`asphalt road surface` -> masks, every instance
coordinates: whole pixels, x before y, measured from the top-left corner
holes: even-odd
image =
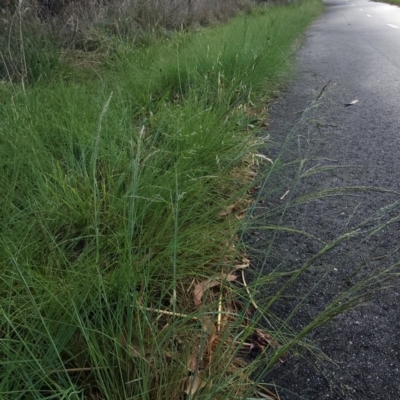
[[[264,153],[272,158],[280,156],[285,163],[304,157],[310,159],[308,167],[341,167],[302,179],[299,185],[291,189],[292,205],[283,218],[283,224],[307,231],[328,242],[385,207],[392,207],[379,222],[399,216],[400,184],[400,7],[363,0],[325,0],[326,11],[309,29],[297,56],[297,75],[282,97],[270,110],[271,123],[269,133],[274,142]],[[381,292],[364,306],[339,317],[313,334],[312,338],[333,361],[318,361],[318,371],[302,357],[292,357],[265,378],[266,382],[274,382],[277,386],[282,400],[301,399],[375,399],[400,400],[400,282],[394,278],[389,289]],[[360,268],[359,275],[364,276],[393,264],[400,259],[400,225],[397,220],[361,243],[357,242],[342,245],[321,262],[332,267],[323,286],[307,299],[302,311],[290,322],[298,330],[332,298],[349,274]],[[273,258],[263,260],[264,265],[275,265],[278,253],[292,265],[300,265],[319,250],[315,243],[289,235],[280,234],[277,238]],[[306,193],[337,187],[352,187],[356,186],[385,188],[394,192],[390,193],[361,190],[353,195],[323,198],[309,203],[296,204],[296,199]],[[320,270],[309,271],[291,290],[292,298],[299,299],[320,276]],[[267,246],[271,236],[255,231],[255,236],[249,236],[248,243],[255,248],[255,259]],[[268,214],[268,205],[281,201],[278,193],[273,193],[269,184],[268,191],[262,194],[266,208],[259,210],[259,215]],[[276,177],[281,196],[295,179],[296,171]],[[275,306],[275,312],[283,318],[290,312],[292,306],[289,296],[287,301]],[[283,150],[283,142],[290,133],[296,139]],[[307,113],[302,113],[317,97],[319,105]]]

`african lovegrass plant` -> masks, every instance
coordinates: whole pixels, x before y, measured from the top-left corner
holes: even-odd
[[[288,274],[259,276],[249,285],[237,283],[240,269],[249,266],[236,234],[241,223],[253,169],[250,154],[255,151],[256,140],[251,129],[249,107],[258,100],[271,94],[287,68],[294,41],[320,9],[320,2],[308,1],[295,6],[262,9],[210,30],[186,34],[182,32],[151,47],[138,49],[120,40],[109,57],[90,73],[79,68],[24,88],[4,82],[1,89],[0,156],[1,173],[0,244],[1,290],[0,392],[3,398],[135,399],[196,398],[247,398],[255,389],[249,374],[261,364],[270,368],[311,330],[349,305],[352,300],[342,294],[298,335],[285,332],[289,321],[279,324],[269,316],[270,304],[254,306],[259,287]],[[262,356],[246,368],[243,361],[252,349],[262,347]],[[264,318],[271,323],[266,333],[258,323]],[[317,258],[302,266],[306,270]],[[323,246],[322,252],[336,244]],[[285,295],[278,289],[275,296]],[[360,295],[355,289],[353,299]]]

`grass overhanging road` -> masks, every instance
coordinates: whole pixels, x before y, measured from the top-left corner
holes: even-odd
[[[251,395],[255,389],[248,376],[264,362],[261,356],[250,365],[241,364],[240,352],[256,343],[276,362],[276,341],[260,328],[254,340],[256,320],[249,322],[247,313],[260,280],[249,287],[235,286],[235,269],[247,264],[235,239],[255,169],[250,155],[256,152],[258,119],[255,104],[266,103],[288,71],[294,42],[323,7],[318,0],[310,0],[283,7],[259,7],[220,26],[198,32],[175,34],[149,46],[137,48],[122,40],[113,45],[108,57],[94,63],[69,53],[48,77],[38,72],[30,85],[3,82],[0,87],[0,157],[1,175],[0,242],[1,290],[0,392],[3,399],[31,398],[108,399],[174,399],[197,396],[200,390],[202,398],[240,398]]]

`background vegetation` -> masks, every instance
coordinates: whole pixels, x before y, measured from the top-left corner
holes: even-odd
[[[250,12],[254,3],[250,0],[89,0],[85,1],[63,0],[1,0],[0,5],[0,50],[2,54],[0,77],[16,79],[36,79],[43,72],[50,73],[58,63],[58,53],[72,50],[93,53],[102,52],[105,56],[112,48],[116,41],[125,41],[136,47],[150,44],[161,37],[168,37],[173,31],[186,29],[190,27],[198,28],[220,22],[225,22],[240,10]]]
[[[400,5],[400,1],[398,0],[379,0],[379,2],[383,2],[395,5]]]

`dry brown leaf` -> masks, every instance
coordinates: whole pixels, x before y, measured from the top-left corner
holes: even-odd
[[[251,169],[247,169],[245,172],[251,177],[256,177],[257,175],[257,171],[255,171]]]
[[[193,373],[197,371],[199,366],[199,356],[198,352],[197,352],[190,355],[187,360],[187,367],[189,371],[193,372]]]
[[[194,302],[196,306],[200,306],[201,304],[202,298],[205,291],[220,284],[220,282],[213,280],[206,280],[195,285],[194,292]]]
[[[220,285],[221,281],[221,279],[229,281],[233,281],[237,279],[237,276],[232,274],[227,274],[229,275],[221,275],[217,276],[213,279],[208,279],[197,284],[195,286],[193,294],[194,294],[194,302],[196,306],[200,306],[202,301],[202,297],[203,297],[205,291],[213,287]]]
[[[230,214],[234,211],[235,207],[235,205],[231,205],[227,207],[226,210],[222,211],[219,215],[220,217],[224,217]]]
[[[203,328],[205,332],[206,332],[214,339],[210,340],[212,342],[215,340],[216,336],[215,334],[217,329],[216,328],[216,327],[210,316],[204,316],[203,324]]]
[[[345,104],[345,106],[350,106],[355,104],[359,102],[359,100],[357,99],[355,99],[350,102]]]
[[[185,392],[190,397],[194,395],[195,393],[206,385],[206,379],[205,372],[203,371],[199,371],[198,373],[188,377]]]
[[[262,346],[264,346],[268,345],[274,349],[275,350],[277,350],[280,346],[280,345],[277,340],[272,337],[269,333],[263,330],[259,329],[255,329],[256,339],[257,343]]]
[[[236,215],[236,218],[239,220],[243,219],[247,214],[247,212],[245,211],[242,212]]]
[[[240,269],[244,269],[249,267],[249,264],[239,264],[234,266],[235,270]]]
[[[235,275],[231,273],[229,274],[221,274],[221,278],[228,281],[229,282],[235,281],[237,279],[237,275]]]
[[[204,316],[203,323],[203,328],[206,332],[210,334],[214,334],[216,332],[216,328],[215,325],[212,320],[210,316]]]

